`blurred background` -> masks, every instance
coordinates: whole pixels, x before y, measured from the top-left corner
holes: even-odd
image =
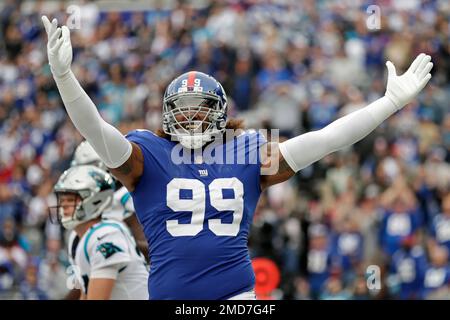
[[[67,116],[50,73],[46,53],[47,38],[40,19],[42,14],[57,18],[60,23],[72,21],[66,8],[75,3],[81,11],[80,27],[71,33],[74,55],[73,70],[84,88],[97,105],[104,118],[125,133],[134,128],[158,129],[161,121],[162,95],[166,86],[175,76],[192,69],[211,74],[223,84],[230,102],[229,116],[244,119],[249,128],[278,128],[284,138],[322,128],[337,118],[366,105],[384,94],[386,81],[385,60],[391,60],[401,74],[419,52],[430,54],[435,65],[431,82],[415,101],[388,120],[360,143],[329,156],[301,171],[290,181],[270,188],[262,196],[256,211],[249,244],[252,258],[269,258],[258,265],[258,294],[263,299],[450,299],[450,171],[449,158],[450,136],[450,2],[446,0],[323,1],[277,0],[179,1],[4,1],[0,2],[0,299],[60,299],[67,293],[66,280],[67,257],[65,231],[47,221],[47,206],[53,200],[52,187],[61,172],[68,167],[75,148],[82,140]],[[368,265],[380,267],[381,290],[367,290]],[[370,4],[380,7],[380,29],[368,28],[371,13],[365,12]]]

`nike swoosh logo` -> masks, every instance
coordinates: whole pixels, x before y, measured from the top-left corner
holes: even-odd
[[[99,241],[105,237],[107,235],[104,235],[100,237],[97,237],[98,242]]]

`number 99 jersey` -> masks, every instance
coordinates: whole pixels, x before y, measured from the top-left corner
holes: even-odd
[[[202,161],[184,161],[180,164],[177,159],[177,143],[158,136],[147,130],[134,130],[126,138],[140,146],[144,159],[143,173],[132,194],[135,210],[149,244],[151,266],[148,284],[151,299],[208,299],[223,300],[253,289],[255,280],[247,245],[249,231],[255,209],[260,193],[260,170],[259,149],[265,142],[264,136],[254,131],[246,131],[239,136],[225,142],[212,152],[203,154]],[[220,150],[224,150],[222,161],[217,161]]]

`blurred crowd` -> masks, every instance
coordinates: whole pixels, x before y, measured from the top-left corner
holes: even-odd
[[[229,99],[229,116],[244,119],[249,128],[279,128],[283,139],[322,128],[339,117],[368,104],[384,94],[386,79],[385,60],[392,60],[398,73],[403,72],[420,51],[431,55],[435,66],[431,82],[415,101],[392,117],[366,138],[350,148],[337,152],[302,170],[290,181],[271,187],[262,195],[256,211],[249,243],[252,257],[267,257],[275,262],[281,273],[281,281],[276,289],[264,293],[271,299],[450,299],[450,167],[449,163],[450,133],[450,3],[445,0],[316,1],[276,0],[245,0],[205,1],[177,1],[173,7],[156,7],[143,11],[113,12],[93,1],[80,2],[81,13],[80,28],[71,30],[74,55],[73,70],[83,87],[96,104],[104,118],[125,133],[134,128],[159,129],[161,121],[161,104],[165,87],[175,76],[192,69],[211,74],[223,84]],[[61,299],[66,293],[67,266],[66,235],[60,226],[49,223],[47,207],[53,202],[52,187],[60,173],[68,167],[75,148],[82,140],[68,118],[49,70],[46,53],[46,36],[40,20],[42,14],[57,18],[60,23],[75,23],[66,10],[67,3],[9,0],[2,2],[0,13],[0,299]],[[378,11],[365,11],[373,2],[381,6],[379,28],[370,28]],[[378,267],[381,284],[371,281],[367,266]]]

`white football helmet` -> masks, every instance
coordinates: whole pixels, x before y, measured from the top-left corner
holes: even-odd
[[[103,170],[108,171],[106,166],[97,153],[93,148],[88,141],[85,140],[78,145],[75,151],[73,159],[71,163],[71,167],[75,166],[84,165],[94,165]]]
[[[73,229],[78,225],[85,222],[99,217],[105,210],[109,209],[112,203],[115,186],[114,180],[110,174],[103,170],[93,165],[82,165],[69,168],[60,177],[54,187],[54,191],[57,198],[57,206],[52,208],[57,209],[50,213],[50,217],[52,221],[57,220],[67,229]],[[72,216],[65,216],[63,208],[61,205],[61,196],[69,194],[77,195],[82,199],[79,203],[74,205],[75,207]]]

